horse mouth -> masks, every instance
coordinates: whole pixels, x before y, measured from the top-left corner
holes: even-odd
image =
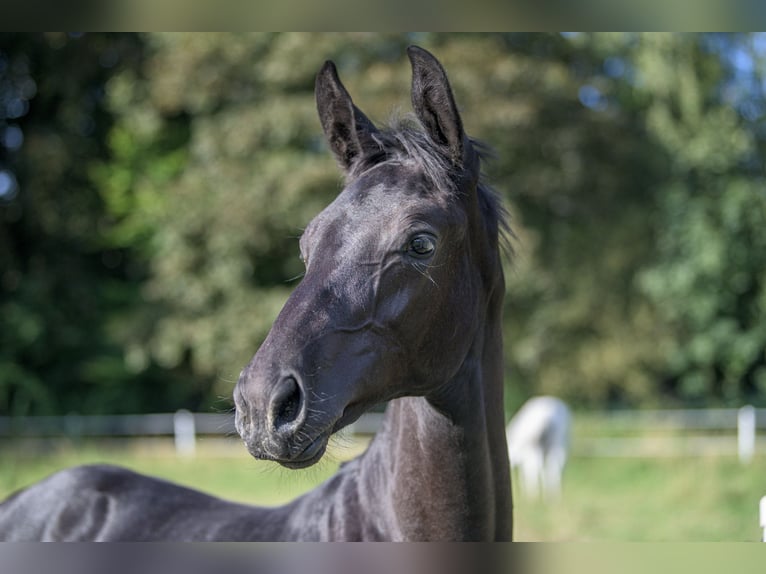
[[[291,470],[302,469],[309,467],[317,463],[323,456],[326,451],[330,435],[331,435],[357,420],[361,414],[365,411],[363,405],[353,403],[345,408],[341,416],[335,423],[329,432],[324,432],[319,435],[310,443],[296,456],[287,459],[275,460],[282,466]]]
[[[311,466],[315,464],[321,459],[325,452],[327,447],[328,437],[321,435],[315,439],[299,454],[295,457],[288,460],[276,460],[280,465],[286,468],[293,470],[303,469]]]

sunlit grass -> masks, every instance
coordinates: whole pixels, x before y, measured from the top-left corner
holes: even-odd
[[[78,445],[66,442],[32,453],[27,449],[16,447],[6,448],[0,451],[0,497],[40,479],[60,469],[82,464],[114,464],[201,490],[231,500],[262,505],[277,505],[286,502],[319,484],[337,470],[338,460],[348,456],[346,449],[331,451],[318,465],[302,471],[291,471],[272,463],[257,461],[250,457],[243,446],[236,441],[212,441],[197,448],[197,457],[176,457],[171,440],[162,441],[113,442],[108,445],[93,443]]]
[[[751,465],[741,465],[734,456],[669,459],[573,457],[565,471],[563,497],[557,502],[530,501],[522,498],[515,486],[515,539],[521,540],[570,541],[757,541],[761,534],[758,523],[758,501],[766,492],[766,459],[757,457]],[[202,490],[227,499],[263,505],[276,505],[286,502],[317,485],[335,472],[339,461],[359,452],[360,445],[331,450],[331,459],[304,471],[289,471],[273,464],[253,461],[237,441],[203,441],[194,458],[176,457],[170,440],[100,444],[78,444],[68,443],[3,446],[0,452],[0,497],[65,467],[89,463],[116,464]]]
[[[589,541],[757,541],[761,534],[758,522],[758,504],[761,496],[766,495],[766,460],[757,460],[748,466],[741,465],[734,456],[674,459],[574,458],[565,471],[563,498],[556,502],[529,501],[516,494],[516,538],[522,540]]]

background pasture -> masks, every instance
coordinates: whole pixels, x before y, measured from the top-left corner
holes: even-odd
[[[730,541],[757,541],[762,534],[758,524],[758,501],[766,492],[766,458],[759,456],[745,466],[737,460],[735,439],[730,454],[679,456],[642,456],[638,453],[625,452],[623,456],[597,457],[575,453],[564,471],[563,497],[558,501],[533,501],[522,498],[515,486],[515,531],[517,540],[538,541]],[[31,483],[55,471],[72,465],[95,462],[117,464],[234,500],[263,505],[281,504],[308,490],[332,474],[340,461],[356,455],[365,445],[365,439],[343,438],[330,449],[328,459],[306,471],[289,471],[268,463],[253,461],[236,439],[204,438],[199,439],[195,457],[177,457],[170,438],[93,440],[75,441],[58,439],[17,441],[0,445],[0,498],[23,485]],[[575,445],[579,436],[591,436],[594,422],[581,414],[575,428]],[[649,442],[657,437],[643,435]]]

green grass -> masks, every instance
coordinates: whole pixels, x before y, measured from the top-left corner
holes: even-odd
[[[571,541],[751,541],[760,540],[758,508],[760,498],[766,494],[766,461],[757,459],[749,466],[741,465],[734,456],[672,459],[573,458],[565,471],[563,496],[560,501],[553,503],[525,500],[514,491],[516,502],[516,538],[522,540]]]
[[[282,504],[309,490],[333,474],[338,469],[331,452],[329,459],[303,471],[290,471],[277,465],[251,459],[241,444],[223,444],[219,442],[198,449],[198,456],[191,458],[177,457],[173,451],[172,440],[159,443],[143,441],[138,443],[124,442],[111,443],[107,446],[90,443],[82,446],[66,443],[56,444],[54,448],[35,452],[17,446],[0,448],[0,499],[18,489],[39,480],[58,470],[81,464],[101,463],[118,465],[204,491],[231,500],[269,506]]]
[[[758,523],[758,501],[766,492],[766,459],[758,458],[749,466],[740,465],[735,457],[716,457],[669,459],[607,459],[574,457],[565,470],[563,498],[555,503],[536,502],[523,499],[515,489],[515,531],[517,540],[574,541],[757,541],[761,533]],[[168,440],[161,443],[126,443],[131,446],[65,445],[34,447],[22,445],[0,447],[0,497],[66,466],[95,462],[117,464],[203,490],[229,499],[265,505],[281,504],[308,490],[335,472],[338,463],[326,462],[305,471],[290,471],[250,459],[240,444],[209,443],[201,448],[197,457],[190,459],[176,458]],[[336,453],[336,458],[345,458],[350,454]]]

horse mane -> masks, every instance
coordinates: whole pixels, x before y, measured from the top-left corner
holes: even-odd
[[[360,161],[348,175],[355,178],[375,166],[385,163],[405,163],[414,165],[419,168],[438,191],[443,194],[446,201],[450,201],[459,196],[457,180],[461,172],[439,146],[432,141],[417,118],[412,114],[403,115],[395,115],[381,128],[371,134],[374,140],[379,146],[377,150]],[[496,238],[502,252],[509,257],[514,253],[512,242],[516,238],[510,223],[510,214],[503,204],[500,195],[486,181],[485,175],[482,171],[477,188],[479,202],[486,227],[492,239]],[[468,138],[478,156],[481,164],[496,157],[493,149],[486,143],[473,138]]]

